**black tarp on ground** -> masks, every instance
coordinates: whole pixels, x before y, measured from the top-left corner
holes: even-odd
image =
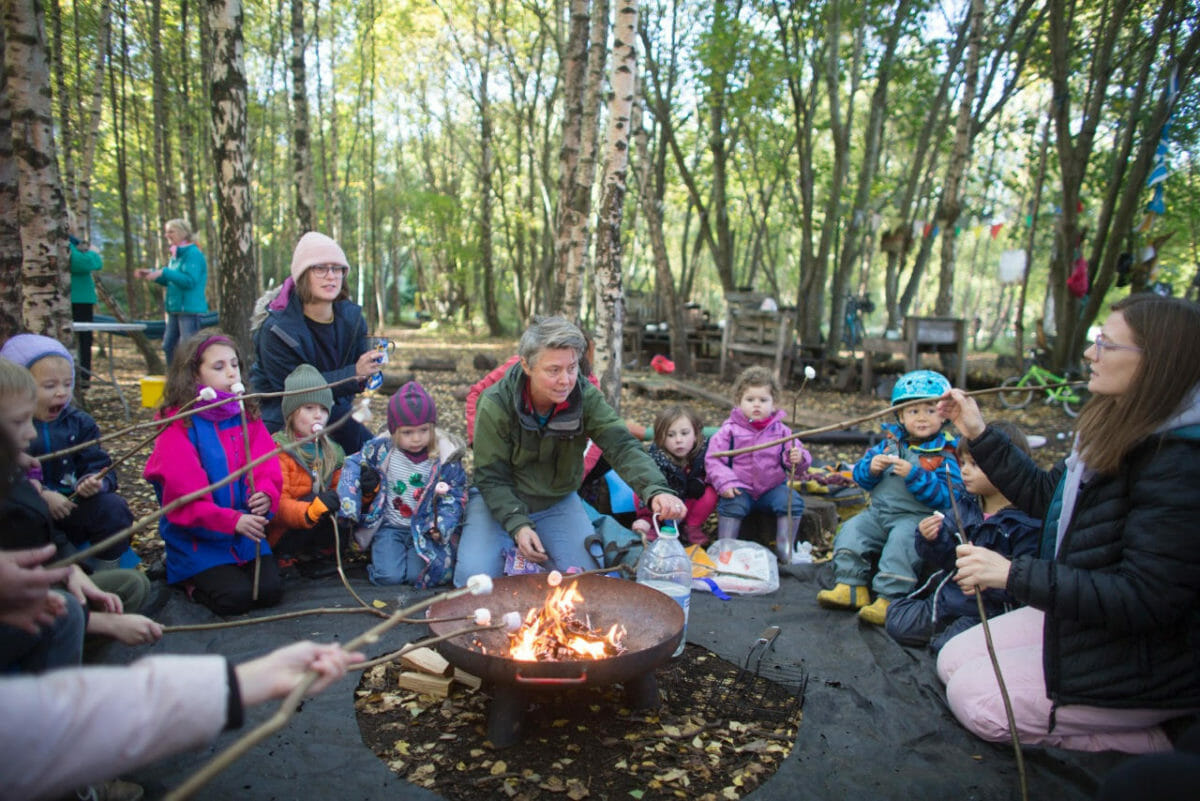
[[[810,677],[795,749],[777,773],[747,799],[798,799],[1018,799],[1017,772],[1010,746],[984,743],[963,730],[948,713],[930,656],[895,644],[882,629],[860,625],[853,614],[826,611],[815,605],[815,593],[830,582],[829,567],[787,567],[777,594],[720,601],[707,594],[694,593],[688,639],[740,664],[757,635],[770,624],[782,628],[772,659],[802,661]],[[289,724],[216,779],[196,797],[206,799],[430,799],[439,797],[396,777],[362,743],[353,708],[354,676],[306,703]],[[375,619],[366,615],[323,615],[239,628],[169,634],[153,649],[112,648],[108,661],[127,661],[146,653],[220,653],[238,662],[301,638],[346,641],[370,626]],[[1098,780],[1123,758],[1115,754],[1086,754],[1027,747],[1026,760],[1031,798],[1071,801],[1093,798]],[[209,750],[177,756],[127,776],[145,785],[151,799],[178,785],[239,733],[225,733]],[[297,579],[289,583],[280,611],[321,606],[348,606],[354,603],[335,577],[318,581]],[[158,618],[167,625],[213,621],[208,611],[175,592]],[[370,653],[380,655],[424,634],[424,627],[401,626]],[[355,578],[355,588],[367,601],[415,595],[409,587],[390,592]],[[274,703],[247,712],[247,728],[261,722],[274,710]]]

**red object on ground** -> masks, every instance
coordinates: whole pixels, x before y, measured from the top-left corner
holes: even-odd
[[[675,369],[675,364],[665,356],[661,354],[657,354],[651,359],[650,366],[657,372],[661,374],[672,373]]]

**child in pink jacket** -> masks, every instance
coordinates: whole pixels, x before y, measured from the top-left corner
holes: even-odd
[[[265,534],[268,520],[277,507],[283,483],[278,459],[268,459],[241,478],[167,513],[159,522],[159,532],[166,544],[167,582],[184,584],[190,595],[220,615],[242,614],[254,606],[275,606],[282,598],[282,589],[278,569]],[[240,401],[234,390],[241,387],[241,361],[236,342],[213,328],[197,332],[178,349],[167,380],[160,417],[169,417],[208,387],[215,393],[215,400],[197,402],[202,412],[170,423],[158,437],[143,476],[153,484],[163,505],[215,483],[247,464],[245,438],[249,439],[250,460],[274,451],[276,445],[259,417],[255,401]],[[256,555],[260,564],[257,601],[252,597]]]
[[[785,411],[776,408],[775,402],[782,392],[771,372],[761,367],[750,367],[743,371],[735,382],[733,394],[735,405],[727,419],[710,439],[705,464],[708,481],[720,496],[717,505],[719,539],[737,538],[744,517],[754,510],[768,511],[777,518],[776,545],[778,557],[783,564],[790,564],[792,547],[804,508],[802,497],[787,485],[789,471],[803,473],[812,462],[811,454],[796,439],[735,456],[713,456],[719,453],[767,443],[790,436],[792,432],[782,421]],[[791,521],[788,515],[788,497],[791,493]]]

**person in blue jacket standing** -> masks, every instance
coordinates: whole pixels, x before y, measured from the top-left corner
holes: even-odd
[[[344,382],[331,387],[334,401],[329,418],[330,426],[351,412],[351,401],[368,377],[380,369],[381,353],[368,347],[367,328],[361,307],[350,300],[345,280],[350,266],[342,248],[331,238],[315,231],[303,234],[294,251],[289,276],[266,306],[266,316],[256,328],[252,323],[255,358],[249,378],[253,392],[282,392],[287,376],[302,363],[315,366],[327,383]],[[349,454],[357,453],[373,434],[356,420],[349,420],[330,435]],[[262,398],[261,411],[263,421],[272,435],[285,427],[281,398]],[[347,381],[354,375],[359,381]]]
[[[163,339],[163,346],[168,366],[172,362],[175,349],[178,343],[187,339],[202,327],[201,317],[209,311],[206,298],[207,264],[205,256],[193,241],[193,232],[185,219],[172,219],[165,223],[164,234],[170,246],[171,258],[167,265],[153,270],[143,268],[134,272],[137,277],[157,283],[166,287],[165,309],[167,313],[167,321]]]

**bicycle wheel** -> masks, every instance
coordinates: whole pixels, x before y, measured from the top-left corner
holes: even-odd
[[[1019,383],[1025,378],[1021,376],[1015,376],[1004,380],[1000,386],[1012,389],[1002,389],[998,394],[1001,405],[1008,409],[1023,409],[1027,407],[1034,397],[1034,389],[1025,387]]]
[[[1067,388],[1070,390],[1061,400],[1061,404],[1064,411],[1070,418],[1076,418],[1091,396],[1085,387],[1073,388],[1075,389]]]

